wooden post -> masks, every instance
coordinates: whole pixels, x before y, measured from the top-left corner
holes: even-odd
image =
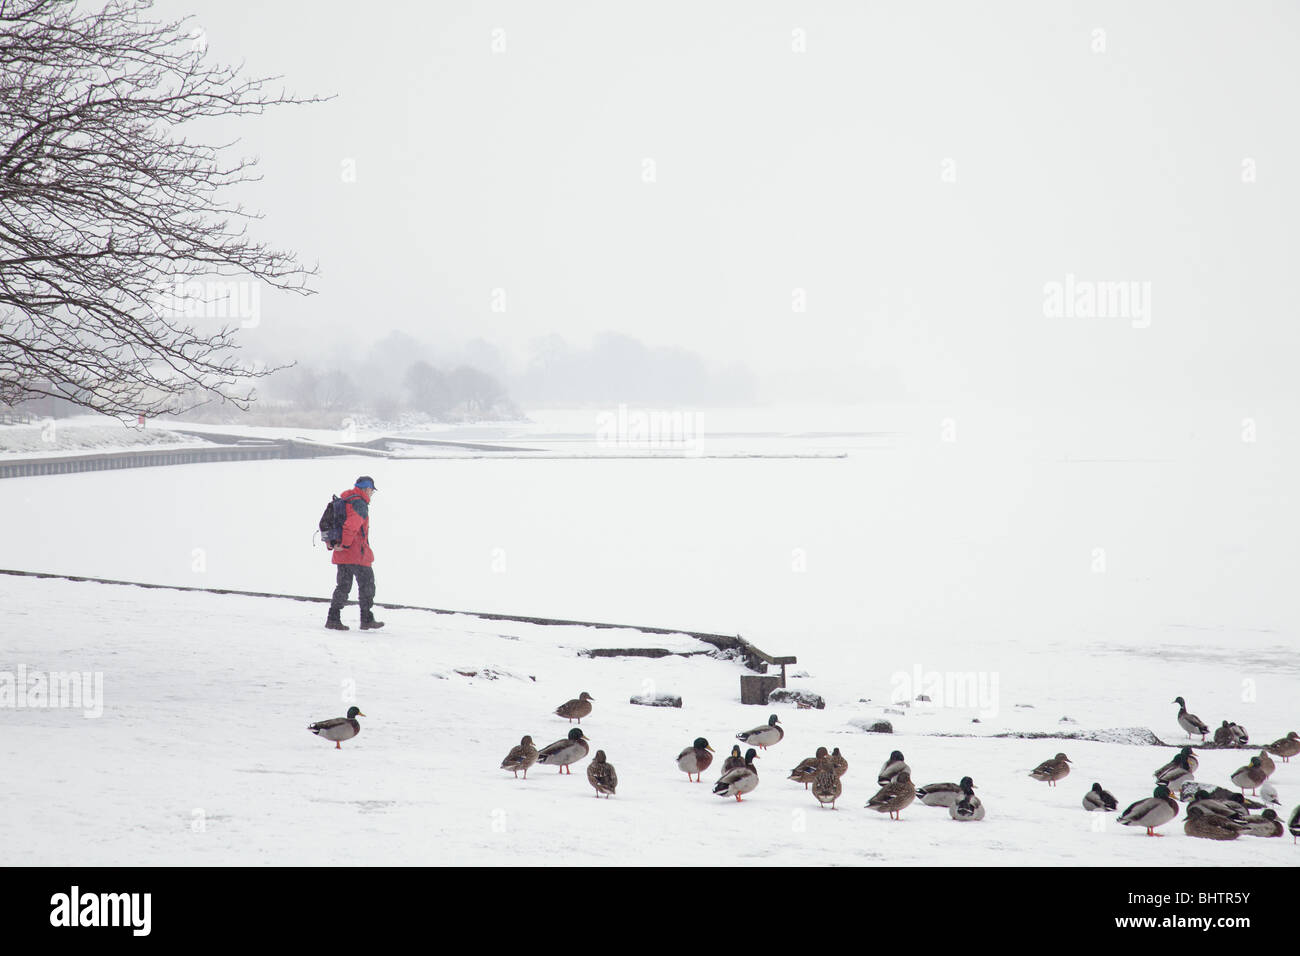
[[[768,695],[779,685],[776,676],[752,675],[740,675],[742,704],[766,705],[768,701]]]

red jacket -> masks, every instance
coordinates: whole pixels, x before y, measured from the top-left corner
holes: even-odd
[[[345,522],[342,529],[341,542],[332,549],[332,564],[353,564],[369,566],[374,562],[374,553],[369,544],[369,518],[368,514],[369,490],[354,487],[341,493],[339,497],[347,502]]]

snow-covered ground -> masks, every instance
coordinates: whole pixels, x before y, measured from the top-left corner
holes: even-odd
[[[103,715],[95,720],[74,709],[8,711],[0,752],[9,772],[0,835],[7,862],[41,864],[428,863],[947,864],[1079,863],[1295,865],[1291,840],[1240,840],[1230,845],[1191,840],[1176,825],[1159,841],[1084,812],[1078,802],[1094,778],[1128,801],[1143,796],[1150,772],[1170,754],[1166,748],[1085,742],[927,736],[927,729],[969,721],[969,711],[892,719],[909,732],[887,736],[856,731],[847,721],[884,712],[842,696],[832,660],[802,684],[832,691],[825,711],[738,704],[739,665],[706,657],[587,659],[577,649],[628,642],[623,632],[496,624],[411,611],[385,611],[388,627],[376,633],[323,631],[314,608],[291,602],[5,577],[0,586],[10,613],[4,667],[103,672]],[[539,765],[522,781],[496,767],[524,732],[541,744],[564,737],[571,725],[550,711],[585,689],[597,699],[583,730],[619,770],[617,797],[598,802],[585,779],[585,760],[570,777]],[[921,783],[973,776],[990,815],[981,825],[957,825],[944,811],[913,805],[898,824],[862,807],[875,790],[874,773],[892,748],[902,749]],[[715,771],[693,785],[673,766],[676,753],[700,734],[724,753],[736,733],[765,721],[769,709],[780,714],[787,738],[759,758],[761,786],[741,804],[711,794]],[[839,811],[824,810],[785,774],[819,745],[840,746],[851,763]],[[338,751],[305,730],[310,721],[343,714],[353,694],[364,713],[362,734]],[[980,727],[1053,728],[1055,702],[1041,694]],[[1060,749],[1072,756],[1075,771],[1055,790],[1026,777],[1027,770]],[[1222,782],[1244,760],[1242,752],[1203,752],[1206,779]],[[682,695],[682,709],[635,707],[628,699],[650,689]],[[1136,711],[1165,717],[1158,729],[1169,734],[1170,712],[1128,679]],[[1300,764],[1280,765],[1274,779],[1286,800],[1300,794]],[[493,668],[496,680],[456,674]]]
[[[798,654],[793,683],[826,697],[824,712],[773,706],[787,725],[787,740],[760,759],[761,787],[740,806],[687,783],[671,758],[699,734],[724,753],[736,732],[763,722],[769,710],[739,705],[739,664],[706,658],[582,658],[580,647],[691,646],[690,640],[618,631],[488,624],[472,618],[386,610],[383,632],[325,632],[321,605],[0,576],[6,627],[0,669],[102,672],[105,713],[95,720],[67,710],[1,709],[0,758],[42,772],[8,775],[0,841],[9,860],[41,863],[374,862],[951,863],[1157,863],[1294,864],[1290,839],[1212,844],[1186,838],[1176,824],[1158,841],[1083,812],[1078,801],[1096,779],[1125,803],[1150,794],[1150,774],[1170,749],[1117,743],[997,738],[993,734],[1147,728],[1172,745],[1182,739],[1171,700],[1181,694],[1206,721],[1238,720],[1262,743],[1297,728],[1293,526],[1294,453],[1277,421],[1260,416],[1258,442],[1242,442],[1234,414],[1216,411],[1173,425],[1163,413],[1116,415],[1113,431],[1060,416],[1049,422],[916,409],[740,438],[755,453],[838,447],[847,458],[634,461],[336,459],[197,465],[8,480],[0,566],[168,583],[327,595],[332,582],[326,554],[309,541],[324,501],[365,471],[380,485],[372,516],[379,600],[741,633],[772,654]],[[579,765],[571,779],[539,767],[525,784],[496,767],[523,733],[545,744],[569,729],[551,710],[584,689],[598,700],[584,728],[620,771],[620,796],[597,803]],[[990,813],[984,823],[960,827],[939,810],[913,806],[897,824],[863,809],[881,761],[901,748],[922,784],[973,775]],[[820,744],[842,747],[851,764],[840,812],[824,811],[784,774]],[[305,732],[306,722],[344,713],[352,681],[364,732],[338,752]],[[1063,749],[1075,770],[1057,790],[1028,779],[1027,770]],[[1201,777],[1221,785],[1250,753],[1204,751]],[[651,688],[683,695],[682,710],[632,707],[627,698]],[[1300,799],[1300,762],[1274,774],[1286,814]],[[853,722],[886,717],[895,735],[864,734]],[[891,696],[935,696],[933,706],[891,707]],[[485,666],[505,674],[494,681],[454,673]]]
[[[84,453],[97,453],[130,449],[165,447],[175,448],[205,445],[204,441],[163,428],[133,429],[103,418],[86,416],[70,419],[49,419],[41,423],[0,426],[0,457],[23,458]]]

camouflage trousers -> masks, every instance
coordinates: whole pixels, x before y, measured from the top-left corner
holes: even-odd
[[[356,564],[337,564],[336,583],[330,608],[331,615],[338,614],[349,600],[354,577],[358,586],[358,598],[362,622],[373,619],[372,607],[376,591],[375,579],[372,567]]]

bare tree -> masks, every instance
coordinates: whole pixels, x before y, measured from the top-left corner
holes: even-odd
[[[411,407],[438,419],[445,415],[450,409],[453,400],[449,384],[444,373],[423,360],[412,363],[408,368],[402,381]]]
[[[454,399],[463,403],[467,412],[471,414],[483,414],[505,398],[505,391],[494,377],[476,368],[469,366],[460,366],[453,370],[449,377],[449,383]]]
[[[145,15],[153,0],[111,0],[81,11],[72,0],[0,0],[0,403],[52,395],[120,417],[176,411],[212,400],[230,401],[245,409],[254,398],[250,380],[274,371],[237,362],[234,317],[251,326],[262,286],[310,295],[309,275],[293,255],[250,238],[247,225],[258,215],[227,199],[231,187],[257,179],[254,159],[229,157],[231,144],[208,145],[186,139],[184,124],[210,117],[260,114],[272,106],[317,101],[270,89],[279,78],[243,78],[241,68],[211,64],[192,21],[153,22]],[[223,319],[216,331],[196,329],[194,319]]]

